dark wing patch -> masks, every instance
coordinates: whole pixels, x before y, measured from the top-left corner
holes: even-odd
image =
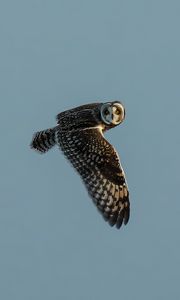
[[[106,221],[108,221],[111,226],[116,225],[117,229],[121,227],[122,223],[127,224],[129,219],[130,211],[129,194],[123,169],[122,168],[117,153],[113,147],[103,136],[99,128],[93,128],[95,129],[90,129],[67,132],[57,131],[56,135],[56,139],[61,149],[80,175],[84,182],[89,194]]]

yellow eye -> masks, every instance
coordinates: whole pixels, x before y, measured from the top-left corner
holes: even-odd
[[[116,108],[115,113],[115,114],[119,115],[123,112],[118,108]]]

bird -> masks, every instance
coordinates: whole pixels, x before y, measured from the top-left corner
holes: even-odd
[[[55,127],[36,132],[33,136],[30,147],[42,154],[45,153],[56,145],[58,146],[64,155],[80,176],[87,190],[90,197],[93,201],[98,210],[103,217],[111,226],[115,226],[118,230],[123,224],[125,225],[129,222],[130,212],[129,191],[124,171],[121,164],[118,154],[114,147],[105,139],[104,134],[106,131],[115,127],[123,122],[125,118],[125,109],[122,103],[116,100],[116,101],[101,102],[86,104],[61,112],[56,117],[57,123]]]

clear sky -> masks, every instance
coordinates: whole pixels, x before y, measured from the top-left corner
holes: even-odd
[[[180,200],[179,195],[180,181],[179,168],[180,146],[180,33],[180,1],[154,0],[150,1],[136,0],[100,0],[82,1],[52,0],[10,1],[0,0],[0,123],[1,129],[0,186],[0,299],[5,300],[72,300],[120,299],[127,300],[139,300],[180,299]],[[58,112],[86,103],[112,99],[121,99],[126,108],[126,120],[122,125],[108,132],[106,136],[119,152],[123,166],[126,172],[130,192],[131,208],[131,218],[127,226],[119,231],[109,226],[98,213],[80,180],[80,179],[57,148],[42,156],[30,150],[29,145],[33,132],[55,125],[55,117]]]

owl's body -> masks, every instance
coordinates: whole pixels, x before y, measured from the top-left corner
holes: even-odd
[[[128,189],[125,178],[124,172],[121,166],[119,158],[113,146],[104,138],[103,133],[107,130],[116,126],[124,120],[125,114],[124,108],[119,101],[104,103],[95,103],[81,106],[61,113],[57,115],[57,126],[53,128],[38,132],[34,136],[30,146],[41,153],[44,153],[57,144],[70,162],[80,175],[86,187],[91,198],[104,218],[112,226],[116,224],[117,229],[121,227],[122,223],[127,224],[130,212],[129,195]]]

